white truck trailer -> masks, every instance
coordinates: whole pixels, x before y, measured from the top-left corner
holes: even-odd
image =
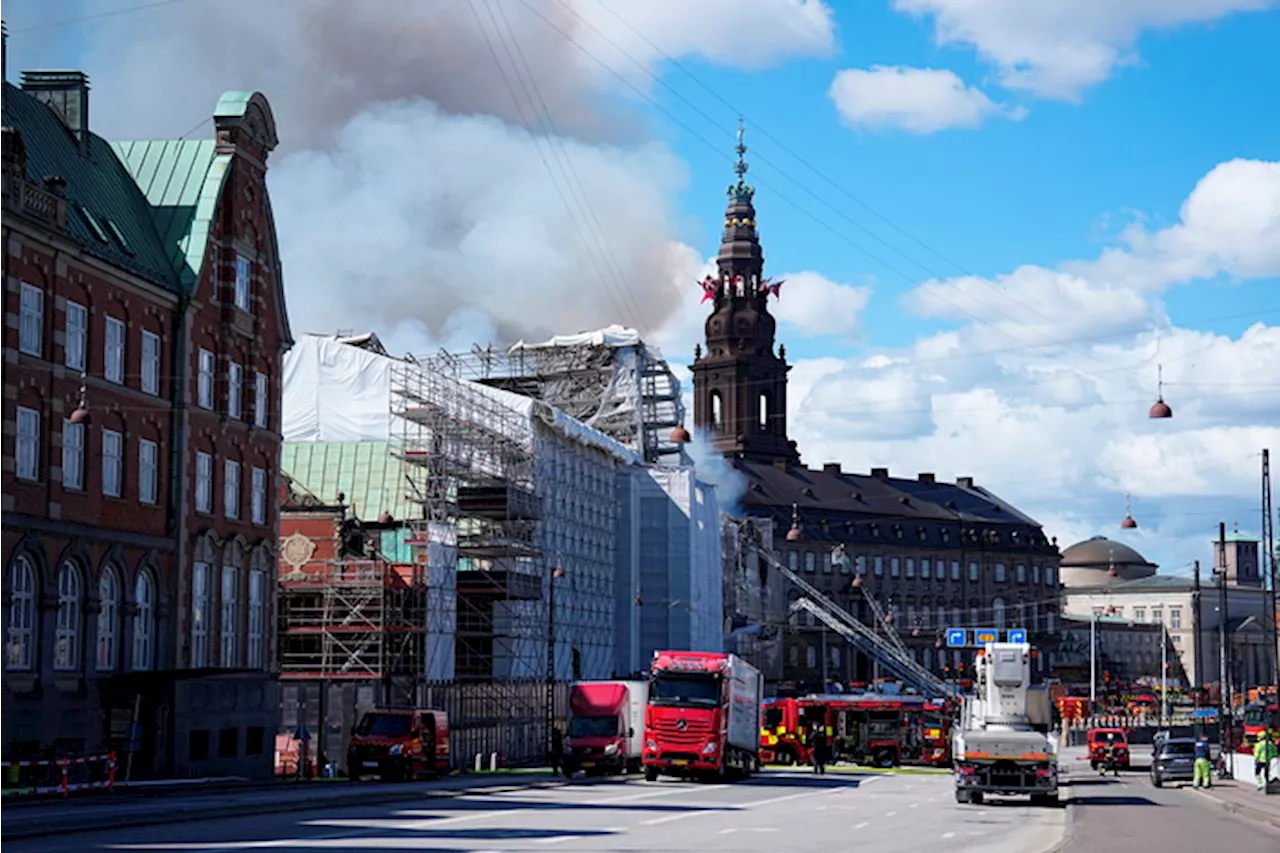
[[[1031,687],[1031,646],[1026,643],[987,643],[978,654],[975,665],[975,694],[962,699],[960,724],[954,728],[953,745],[957,802],[981,804],[985,795],[1029,795],[1033,805],[1058,806],[1058,757],[1056,744],[1048,733],[1051,720],[1047,693]]]

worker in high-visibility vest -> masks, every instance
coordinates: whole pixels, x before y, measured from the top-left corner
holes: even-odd
[[[1270,762],[1277,757],[1277,748],[1269,731],[1265,729],[1259,734],[1254,748],[1255,774],[1258,790],[1265,793],[1268,785]]]

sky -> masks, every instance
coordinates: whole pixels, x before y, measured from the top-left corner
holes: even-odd
[[[1219,521],[1259,532],[1262,448],[1280,453],[1280,62],[1280,2],[1265,0],[424,0],[355,5],[337,0],[9,0],[9,70],[73,66],[91,76],[93,129],[112,139],[210,135],[210,108],[224,89],[262,90],[272,104],[281,140],[269,172],[294,332],[375,331],[399,353],[538,339],[618,323],[640,329],[685,376],[707,310],[696,285],[716,253],[739,115],[743,118],[767,273],[788,279],[774,308],[791,363],[790,428],[806,463],[974,479],[1039,520],[1062,547],[1097,534],[1126,542],[1172,573],[1209,561]],[[1175,417],[1152,421],[1146,411],[1161,391]],[[1140,527],[1118,528],[1128,510]]]

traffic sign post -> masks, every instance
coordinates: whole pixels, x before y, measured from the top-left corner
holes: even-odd
[[[1004,630],[989,628],[970,629],[964,628],[946,628],[944,632],[945,643],[948,648],[982,648],[988,643],[1002,642],[1002,634],[1005,642],[1014,643],[1028,643],[1028,631],[1024,628],[1019,628]]]

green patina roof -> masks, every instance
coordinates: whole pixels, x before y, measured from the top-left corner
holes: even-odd
[[[396,519],[406,519],[422,515],[420,507],[405,498],[407,484],[401,460],[392,455],[390,442],[285,442],[282,447],[281,470],[300,486],[325,502],[334,500],[339,492],[345,493],[347,503],[359,519],[373,521],[385,510]]]
[[[174,273],[169,253],[155,226],[149,202],[106,140],[90,132],[86,149],[52,109],[6,81],[2,101],[3,125],[18,130],[26,152],[28,180],[40,185],[46,176],[58,176],[66,181],[65,193],[68,203],[66,222],[69,235],[91,255],[169,288],[174,288]]]
[[[206,254],[210,227],[232,157],[228,154],[216,155],[214,140],[156,140],[112,142],[112,147],[132,176],[150,204],[155,228],[166,250],[168,261],[178,276],[184,290],[190,291],[197,285]]]

